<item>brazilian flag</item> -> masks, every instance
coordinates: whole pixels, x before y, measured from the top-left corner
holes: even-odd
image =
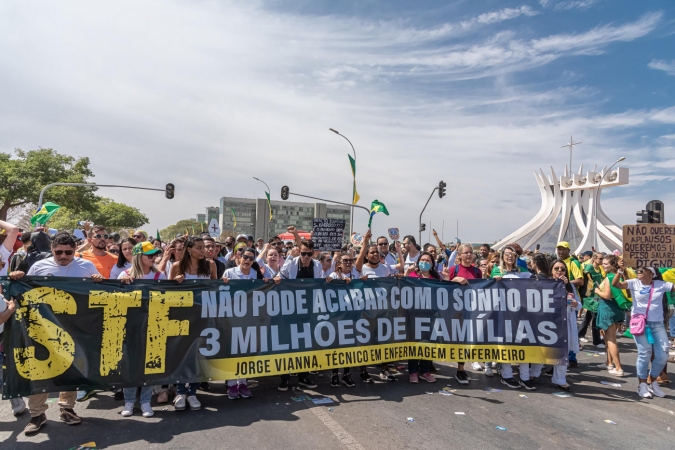
[[[44,224],[56,213],[60,206],[55,204],[51,202],[46,202],[36,213],[31,219],[31,222],[34,227],[37,223]]]
[[[385,205],[381,202],[377,200],[374,200],[371,205],[369,224],[368,222],[368,228],[372,227],[371,226],[373,216],[378,212],[381,212],[387,215],[389,215],[389,213]]]

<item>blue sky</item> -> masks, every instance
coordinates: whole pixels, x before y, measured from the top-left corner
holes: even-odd
[[[496,241],[528,221],[541,206],[532,170],[561,173],[570,156],[560,148],[572,135],[582,143],[574,153],[574,169],[608,165],[623,155],[631,172],[631,185],[605,190],[602,208],[619,224],[635,223],[635,211],[656,198],[666,203],[666,221],[675,222],[668,206],[675,204],[675,6],[669,1],[543,0],[539,1],[376,2],[278,1],[263,2],[119,1],[112,6],[80,2],[25,1],[0,3],[0,151],[49,147],[78,156],[90,156],[99,183],[155,185],[176,184],[176,199],[170,202],[147,193],[103,190],[99,193],[138,207],[150,217],[149,229],[161,228],[215,205],[221,196],[261,196],[261,185],[251,178],[257,175],[271,186],[274,200],[285,183],[294,191],[348,202],[351,176],[346,155],[349,145],[327,130],[331,126],[348,136],[357,148],[357,186],[366,207],[375,197],[387,205],[391,215],[374,219],[374,233],[381,234],[390,226],[415,235],[418,214],[432,188],[442,179],[448,183],[448,198],[432,200],[423,220],[439,231],[441,222],[446,221],[446,240],[454,236],[449,225],[460,219],[460,237],[465,241]],[[367,215],[355,219],[364,231]]]

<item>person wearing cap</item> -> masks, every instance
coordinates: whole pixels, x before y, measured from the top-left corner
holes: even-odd
[[[148,236],[148,233],[142,230],[138,230],[133,233],[132,232],[132,236],[137,242],[138,243],[146,241]]]
[[[224,262],[229,262],[230,258],[234,257],[233,251],[239,244],[243,243],[248,249],[248,246],[247,241],[248,243],[247,235],[243,234],[239,234],[235,239],[233,246],[233,250],[228,253],[224,258]],[[227,239],[226,241],[226,246],[227,244]],[[226,267],[229,268],[231,267]]]
[[[246,244],[247,242],[248,248],[254,248],[254,236],[252,235],[247,235],[246,240],[247,238]]]
[[[636,363],[636,370],[639,383],[637,393],[641,398],[665,397],[665,393],[660,389],[657,380],[667,362],[669,353],[669,342],[664,321],[664,294],[675,292],[675,283],[656,279],[656,270],[650,267],[636,269],[637,279],[621,280],[624,270],[619,270],[612,281],[611,286],[620,289],[629,289],[633,300],[631,312],[633,316],[638,314],[645,316],[645,333],[633,336],[638,350],[638,357]],[[649,366],[653,354],[650,371]]]
[[[154,264],[155,258],[155,254],[162,251],[154,247],[151,243],[146,241],[135,245],[132,250],[132,260],[130,268],[120,273],[118,278],[128,284],[132,283],[136,279],[163,280],[167,279],[166,274],[158,270]],[[153,391],[153,386],[140,386],[140,404],[143,417],[152,417],[154,412],[150,404]],[[136,397],[137,387],[128,387],[123,389],[125,405],[123,410],[120,415],[127,418],[133,414]],[[137,308],[129,308],[129,314],[138,313]]]

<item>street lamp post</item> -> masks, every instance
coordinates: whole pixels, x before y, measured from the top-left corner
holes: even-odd
[[[329,128],[329,130],[342,137],[349,143],[352,148],[354,156],[354,165],[356,161],[356,155],[354,147],[350,140],[345,136],[340,133],[336,130],[332,128]],[[350,235],[353,230],[353,226],[354,204],[354,196],[355,192],[353,192],[351,204],[351,212],[350,214],[351,218],[350,225]],[[354,170],[354,184],[353,188],[355,191],[355,167]]]
[[[47,189],[53,186],[63,186],[86,187],[113,187],[133,189],[148,190],[164,192],[166,193],[167,198],[173,198],[174,194],[174,184],[167,184],[167,187],[164,189],[150,188],[130,186],[114,185],[104,185],[88,183],[53,183],[46,186],[41,190],[38,203],[37,212],[42,208],[44,194]],[[37,226],[41,225],[38,222],[36,225]]]
[[[269,204],[268,204],[270,212],[270,219],[265,223],[264,228],[265,239],[266,243],[269,238],[269,222],[271,219],[271,201],[272,200],[268,199]],[[269,195],[271,199],[271,191],[268,185],[262,180],[256,177],[252,178],[264,184],[267,188],[268,195]]]
[[[597,212],[599,196],[599,193],[601,189],[601,186],[606,176],[611,173],[611,169],[617,164],[625,160],[625,157],[621,157],[614,163],[613,163],[605,173],[603,173],[597,189],[596,189],[594,202],[593,215],[593,226],[595,227],[594,238],[594,243],[593,247],[598,251],[599,247],[598,245],[599,241],[599,233],[597,223]]]

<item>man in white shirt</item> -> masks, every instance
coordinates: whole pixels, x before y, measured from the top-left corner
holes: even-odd
[[[377,247],[380,253],[384,254],[386,264],[392,266],[399,264],[395,256],[389,250],[389,244],[388,240],[385,236],[381,236],[377,238]]]
[[[0,230],[5,231],[1,236],[6,236],[0,245],[0,261],[4,261],[5,265],[0,270],[0,276],[6,276],[8,272],[11,254],[13,253],[14,246],[19,233],[19,228],[7,222],[0,220]]]
[[[29,270],[27,275],[68,277],[79,278],[90,278],[95,282],[99,282],[104,279],[91,261],[74,257],[76,245],[74,238],[66,232],[57,233],[52,242],[52,249],[53,257],[35,263]],[[25,435],[36,433],[47,420],[45,413],[48,407],[46,403],[50,393],[33,394],[29,398],[28,405],[31,415],[31,420],[24,430]],[[81,424],[81,419],[74,411],[77,394],[76,390],[59,393],[60,419],[69,425]],[[20,271],[16,271],[9,274],[11,279],[18,280],[27,274]]]

